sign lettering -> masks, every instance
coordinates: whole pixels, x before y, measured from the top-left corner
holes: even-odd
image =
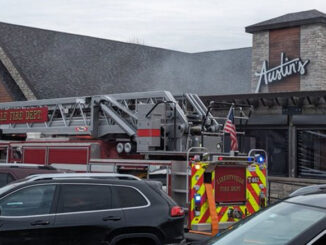
[[[259,178],[254,176],[255,177],[248,177],[248,183],[251,183],[249,184],[254,183],[259,183],[260,179]]]
[[[40,108],[36,108],[20,109],[16,109],[0,110],[0,124],[13,124],[34,123],[40,123],[48,121],[48,109],[47,107],[44,107]]]
[[[244,183],[244,179],[236,175],[226,175],[219,177],[217,180],[217,184],[221,184],[222,182],[229,181],[234,181],[241,184],[242,186]]]
[[[263,62],[262,67],[260,72],[256,72],[255,75],[259,77],[259,80],[255,92],[258,93],[263,82],[264,82],[266,86],[267,84],[272,83],[276,81],[279,81],[288,77],[295,74],[304,75],[306,74],[306,67],[309,63],[310,61],[309,59],[303,62],[300,58],[298,58],[291,60],[282,52],[281,55],[280,65],[276,67],[272,68],[268,70],[268,62],[266,61]]]

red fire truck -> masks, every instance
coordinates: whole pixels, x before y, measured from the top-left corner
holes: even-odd
[[[267,157],[265,151],[253,150],[247,154],[236,152],[224,152],[224,135],[223,124],[226,118],[213,117],[211,110],[212,106],[206,107],[200,98],[194,94],[186,94],[177,98],[167,91],[130,93],[28,101],[0,103],[0,163],[33,163],[57,166],[77,171],[133,173],[138,176],[162,181],[168,192],[188,213],[188,227],[193,230],[201,231],[206,230],[216,231],[216,224],[220,223],[233,222],[255,212],[266,204],[266,195]],[[234,105],[230,105],[232,111],[238,108]],[[237,118],[246,119],[243,113]]]

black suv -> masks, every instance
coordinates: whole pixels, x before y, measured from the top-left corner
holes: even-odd
[[[118,175],[106,175],[87,174],[83,178],[81,174],[50,174],[44,175],[32,176],[18,182],[14,182],[0,189],[0,245],[11,244],[53,244],[57,245],[90,244],[102,244],[123,245],[132,244],[136,245],[163,244],[170,244],[184,242],[184,212],[173,200],[169,198],[156,182],[139,180],[135,178],[126,178],[124,174],[120,179]]]

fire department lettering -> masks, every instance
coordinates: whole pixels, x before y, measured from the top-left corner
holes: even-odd
[[[244,184],[244,179],[236,175],[224,175],[226,176],[222,176],[217,179],[217,184],[220,184],[226,181],[234,181],[242,185]]]
[[[39,110],[33,110],[31,111],[26,111],[26,120],[30,120],[28,119],[33,120],[35,119],[40,120],[41,118],[41,111]]]
[[[0,110],[0,124],[12,124],[33,123],[40,123],[48,121],[48,109],[47,107],[44,107],[40,108],[34,108],[22,109],[18,109]]]
[[[3,121],[7,121],[7,117],[8,113],[4,111],[0,111],[0,122]]]
[[[239,192],[241,190],[240,186],[220,186],[220,187],[219,191],[224,192]]]

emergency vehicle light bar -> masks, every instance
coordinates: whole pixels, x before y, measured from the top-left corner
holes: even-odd
[[[218,156],[215,158],[217,162],[240,162],[253,163],[255,162],[255,158],[254,157],[246,156],[242,157],[236,156]]]

